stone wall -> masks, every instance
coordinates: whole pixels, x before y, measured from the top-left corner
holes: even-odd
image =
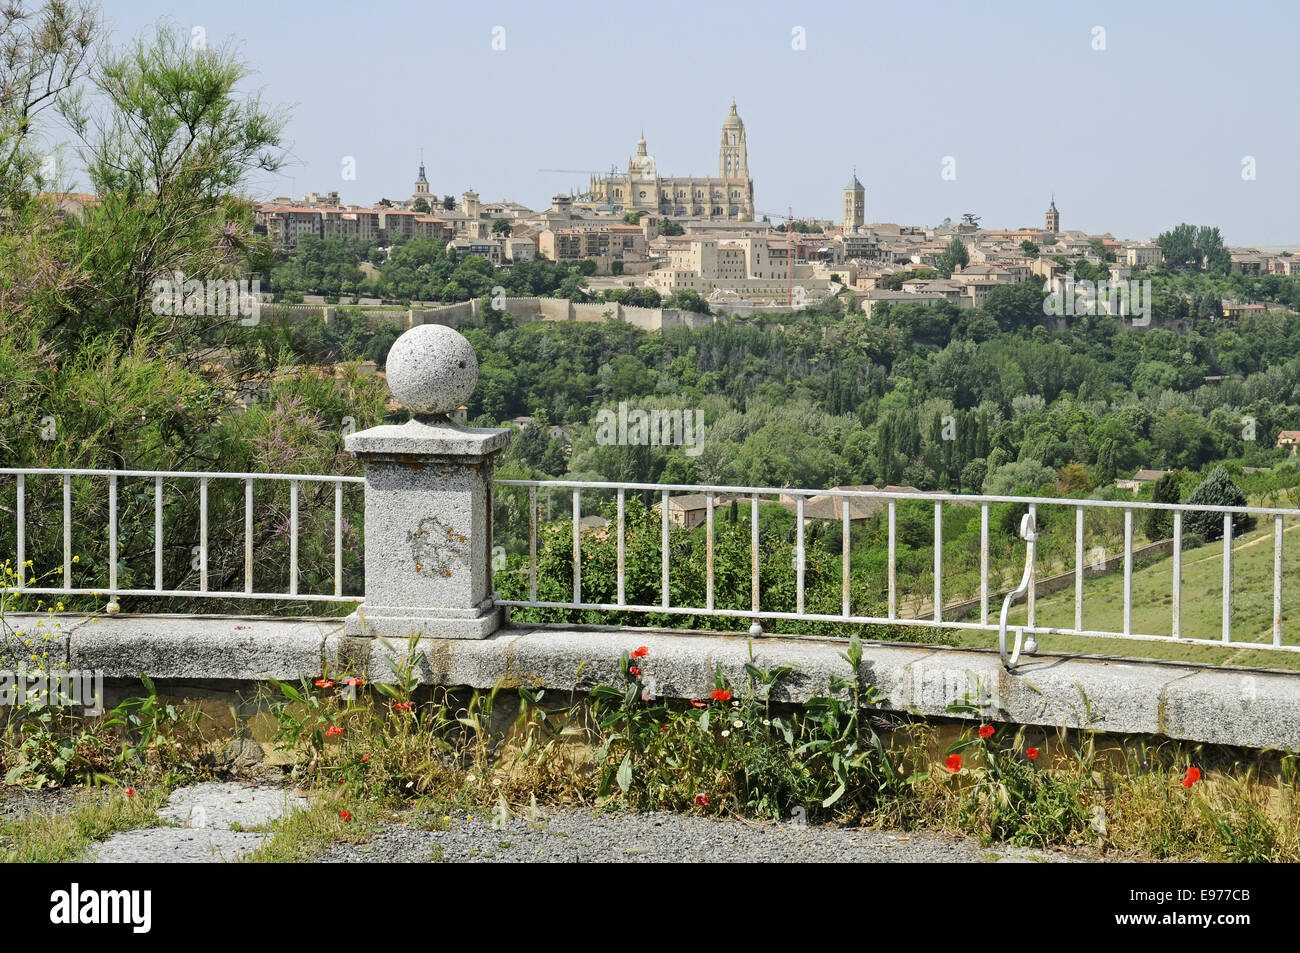
[[[614,302],[576,303],[567,299],[547,297],[506,297],[503,306],[520,324],[541,321],[602,322],[611,319],[627,323],[646,331],[660,331],[678,327],[703,328],[723,318],[718,315],[704,315],[676,309],[631,307]],[[407,310],[392,308],[365,308],[363,312],[372,328],[387,323],[409,327],[422,324],[437,324],[459,328],[479,315],[481,304],[479,298],[467,301]],[[262,317],[268,320],[307,321],[319,316],[332,324],[339,309],[356,306],[343,305],[262,305]]]

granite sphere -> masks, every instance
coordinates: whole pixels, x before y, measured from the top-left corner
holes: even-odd
[[[400,403],[414,414],[427,415],[449,415],[469,399],[477,382],[478,364],[474,350],[466,338],[450,327],[434,324],[414,326],[402,334],[394,343],[387,356],[387,378],[390,391]]]

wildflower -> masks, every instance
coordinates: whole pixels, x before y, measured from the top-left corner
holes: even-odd
[[[318,678],[315,682],[316,687],[330,688],[334,686],[334,681],[323,678]]]
[[[360,687],[364,684],[364,680],[358,677],[350,677],[343,680],[344,684],[355,687]]]
[[[712,700],[717,701],[729,701],[731,698],[731,694],[729,690],[725,689],[716,689],[711,696]]]
[[[736,719],[738,720],[733,721],[733,727],[738,728],[736,729],[742,728],[744,724],[742,720]]]
[[[945,764],[948,770],[953,773],[956,773],[961,770],[962,764],[962,759],[960,755],[956,754],[952,754],[946,759]]]
[[[337,779],[337,783],[342,784],[346,783],[344,778],[341,778],[341,777]]]
[[[361,759],[360,759],[362,763],[369,761],[371,757],[369,754],[365,754],[367,755],[363,755]]]
[[[1199,768],[1195,767],[1189,767],[1181,783],[1185,788],[1189,788],[1195,783],[1201,779],[1201,772]]]
[[[639,677],[642,673],[640,669],[635,666],[629,666],[628,670],[629,674],[635,677]]]
[[[703,806],[707,806],[708,802],[708,794],[696,794],[694,800],[695,804]]]
[[[79,555],[74,555],[71,561],[74,563],[79,563]]]
[[[990,725],[982,725],[979,730],[979,734],[980,738],[985,739],[991,738],[995,732],[994,726]]]
[[[729,737],[730,733],[731,733],[730,730],[723,730],[720,735],[724,738]]]
[[[498,777],[494,777],[492,783],[495,786],[500,786],[502,782],[502,779]]]
[[[647,690],[643,690],[641,694],[641,699],[644,701],[654,701],[654,696]]]
[[[337,736],[343,734],[343,728],[341,727],[332,725],[326,730],[325,735],[328,737]]]
[[[1037,759],[1039,755],[1039,750],[1035,747],[1030,747],[1026,749],[1026,756],[1031,759]]]
[[[399,702],[394,704],[394,709],[398,711],[407,711],[411,709],[412,703],[408,701],[404,702]]]
[[[689,700],[693,707],[702,708],[706,707],[708,703],[704,701],[698,700],[693,698]]]
[[[473,774],[468,774],[465,779],[469,782],[473,782],[476,780],[476,776]]]
[[[771,723],[770,719],[769,719],[764,718],[762,722],[764,726],[769,726],[772,724]]]
[[[641,658],[648,655],[648,647],[642,646],[630,653],[630,658]]]
[[[344,821],[349,823],[352,819],[352,815],[350,811],[344,809],[339,811],[339,817]]]
[[[669,729],[668,730],[668,726],[664,725],[665,726],[661,726],[661,733],[667,733]]]
[[[133,787],[127,787],[124,792],[127,797],[134,797],[135,792]]]

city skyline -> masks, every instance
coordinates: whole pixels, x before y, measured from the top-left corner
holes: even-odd
[[[118,43],[166,15],[178,30],[201,30],[208,43],[236,40],[266,100],[292,106],[290,160],[281,174],[254,182],[254,198],[335,190],[351,205],[408,197],[423,152],[431,191],[440,195],[474,189],[487,200],[510,200],[540,209],[554,193],[584,188],[589,176],[540,171],[623,169],[642,131],[663,175],[709,175],[716,162],[717,130],[734,96],[749,133],[756,211],[838,220],[841,182],[854,170],[866,187],[866,221],[930,225],[974,211],[990,229],[1034,226],[1054,194],[1064,227],[1141,240],[1184,221],[1219,225],[1231,245],[1290,246],[1300,242],[1287,185],[1295,180],[1300,133],[1284,119],[1286,40],[1296,12],[1276,3],[1247,4],[1228,22],[1200,4],[1161,4],[1135,11],[1112,3],[1078,11],[1019,6],[1015,31],[980,7],[942,2],[905,10],[882,8],[789,11],[774,4],[754,4],[744,15],[659,4],[650,24],[596,5],[566,8],[561,20],[523,5],[429,11],[400,1],[366,12],[366,33],[356,34],[357,7],[340,4],[287,4],[259,11],[218,9],[204,3],[132,0],[105,11]],[[356,178],[344,178],[349,156]],[[1234,62],[1230,77],[1216,66]]]

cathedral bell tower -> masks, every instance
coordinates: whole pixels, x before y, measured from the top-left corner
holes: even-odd
[[[722,126],[719,159],[719,178],[729,179],[749,180],[746,137],[744,124],[738,115],[736,104],[733,97],[729,113]]]

